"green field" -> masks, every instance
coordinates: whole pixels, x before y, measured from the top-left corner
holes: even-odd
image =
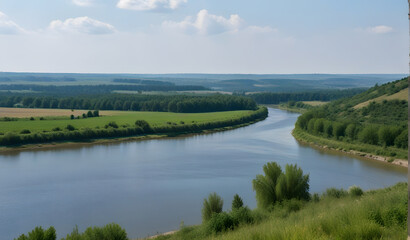
[[[64,129],[69,124],[73,126],[77,129],[86,128],[95,128],[97,127],[102,128],[109,122],[114,121],[119,125],[128,125],[133,126],[136,120],[146,120],[152,127],[170,125],[170,123],[181,125],[181,121],[188,125],[194,123],[198,124],[208,122],[225,121],[223,120],[236,119],[250,114],[254,111],[248,111],[232,111],[222,112],[200,113],[181,113],[159,112],[118,112],[118,114],[111,116],[105,116],[81,119],[76,119],[72,120],[67,117],[63,119],[54,117],[46,117],[44,121],[37,118],[33,121],[31,121],[27,118],[20,118],[16,121],[0,121],[0,133],[13,132],[19,133],[21,131],[25,129],[29,130],[33,132],[50,131],[54,128],[58,127]]]

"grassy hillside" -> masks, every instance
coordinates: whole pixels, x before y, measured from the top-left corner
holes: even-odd
[[[374,87],[363,93],[354,96],[350,98],[341,99],[312,109],[300,116],[296,124],[295,137],[310,142],[321,145],[323,141],[315,141],[314,137],[332,140],[332,146],[336,142],[340,143],[338,148],[347,148],[344,150],[355,150],[395,158],[407,158],[408,138],[408,128],[407,124],[408,118],[408,102],[407,98],[408,90],[408,78]]]
[[[363,239],[406,239],[407,233],[407,184],[401,183],[385,189],[365,192],[362,196],[350,195],[340,190],[331,189],[321,196],[307,203],[297,202],[289,203],[275,206],[270,212],[264,214],[257,210],[252,211],[255,216],[263,216],[253,224],[240,225],[235,231],[228,230],[221,233],[208,233],[206,225],[184,227],[179,231],[172,235],[158,237],[157,240],[210,239],[238,240],[259,239],[269,240],[278,239]]]

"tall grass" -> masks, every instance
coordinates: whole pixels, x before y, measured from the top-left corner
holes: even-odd
[[[265,216],[262,220],[253,224],[248,224],[242,225],[233,231],[229,230],[218,234],[207,234],[204,230],[204,226],[185,227],[174,235],[164,236],[157,239],[161,240],[168,239],[172,240],[189,239],[200,239],[247,240],[251,239],[256,240],[268,240],[272,239],[284,240],[293,239],[297,240],[302,239],[368,239],[407,239],[407,183],[400,183],[396,185],[385,189],[365,192],[362,196],[343,195],[339,198],[324,195],[317,201],[304,202],[293,200],[294,202],[283,203],[274,207],[272,211]],[[300,210],[294,206],[299,205]],[[255,209],[253,213],[260,211]]]

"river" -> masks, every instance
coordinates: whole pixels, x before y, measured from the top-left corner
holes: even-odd
[[[277,161],[283,168],[286,163],[298,164],[304,172],[310,174],[310,192],[321,192],[330,187],[347,188],[352,185],[357,185],[367,190],[389,186],[401,181],[407,181],[407,169],[380,162],[372,161],[316,149],[300,144],[292,137],[291,133],[298,114],[275,109],[269,109],[269,117],[265,120],[249,126],[229,131],[187,137],[75,147],[76,148],[58,148],[50,150],[26,151],[0,154],[0,239],[13,239],[37,226],[47,227],[52,225],[57,229],[58,238],[65,237],[77,224],[81,232],[90,225],[104,225],[115,221],[126,229],[130,237],[134,238],[177,229],[182,221],[187,225],[197,224],[201,223],[201,209],[203,200],[210,192],[216,192],[223,197],[225,204],[224,208],[229,209],[234,194],[238,193],[243,199],[245,204],[252,208],[256,207],[255,194],[252,190],[252,179],[258,174],[262,173],[262,167],[266,162]]]

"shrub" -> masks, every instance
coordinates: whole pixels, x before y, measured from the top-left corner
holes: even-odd
[[[228,230],[234,228],[234,222],[231,216],[228,214],[224,212],[219,212],[221,213],[213,213],[211,217],[207,223],[207,230],[212,233],[216,233]]]
[[[94,117],[93,113],[90,111],[87,112],[87,117]]]
[[[208,196],[208,199],[204,199],[202,211],[202,219],[204,223],[210,219],[214,213],[220,213],[222,212],[223,204],[223,200],[220,196],[215,193],[213,193]]]
[[[71,120],[75,119],[75,117],[76,116],[72,115],[70,117]]]
[[[82,115],[82,118],[87,118],[87,116],[84,112]]]
[[[320,197],[318,193],[314,193],[311,198],[312,201],[315,202],[319,202],[320,201]]]
[[[254,222],[254,219],[251,210],[247,207],[239,207],[241,208],[237,208],[231,211],[230,215],[231,215],[234,225],[237,226],[241,224],[249,224]]]
[[[243,202],[239,195],[237,194],[235,194],[232,202],[232,210],[241,208],[242,206],[243,208]]]
[[[40,117],[39,120],[45,120],[45,118],[44,117]]]
[[[109,122],[106,126],[105,124],[105,128],[107,128],[111,127],[117,129],[118,127],[117,123],[114,121]]]
[[[99,117],[99,111],[98,110],[94,110],[93,113],[93,117]]]
[[[20,133],[21,134],[30,134],[31,132],[31,131],[27,129],[23,129]]]
[[[30,117],[30,120],[33,121],[35,120],[34,117]]]
[[[366,126],[359,134],[359,140],[364,143],[367,143],[375,145],[378,144],[379,138],[378,132],[378,128],[374,126]]]
[[[255,179],[252,182],[253,188],[256,193],[256,198],[258,207],[265,208],[269,206],[274,204],[277,200],[275,192],[276,183],[279,177],[283,173],[280,167],[276,162],[271,162],[264,165],[263,168],[265,175],[257,175]]]
[[[152,131],[152,130],[148,122],[144,120],[136,120],[135,124],[136,126],[141,128],[141,130],[142,128],[144,132],[148,132]]]
[[[59,131],[63,130],[59,127],[56,127],[51,130],[53,131]]]
[[[7,132],[3,137],[1,142],[3,143],[1,144],[8,145],[16,144],[20,143],[21,138],[15,133],[13,132]]]
[[[350,188],[349,186],[348,192],[350,196],[354,197],[358,197],[363,195],[363,191],[360,187],[356,186],[351,186]]]
[[[296,164],[294,165],[286,165],[285,169],[285,173],[281,175],[278,179],[277,184],[275,190],[276,196],[278,200],[283,200],[295,198],[295,199],[308,200],[310,196],[309,193],[309,175],[303,175],[303,172],[301,168],[298,168]]]
[[[28,233],[28,237],[24,234],[20,235],[19,238],[15,239],[16,240],[56,240],[56,232],[54,227],[52,226],[47,229],[48,230],[43,230],[43,228],[41,227],[36,227],[35,229]]]
[[[346,190],[342,189],[331,188],[327,188],[325,193],[324,196],[330,197],[339,198],[347,196],[347,194],[348,194]]]
[[[69,131],[74,131],[75,129],[75,127],[69,124],[66,126],[66,129]]]
[[[78,228],[79,227],[75,227],[71,234],[68,234],[66,238],[61,240],[128,240],[127,234],[125,230],[121,228],[118,224],[113,223],[111,224],[106,225],[103,227],[90,227],[85,230],[84,233],[79,233]]]

